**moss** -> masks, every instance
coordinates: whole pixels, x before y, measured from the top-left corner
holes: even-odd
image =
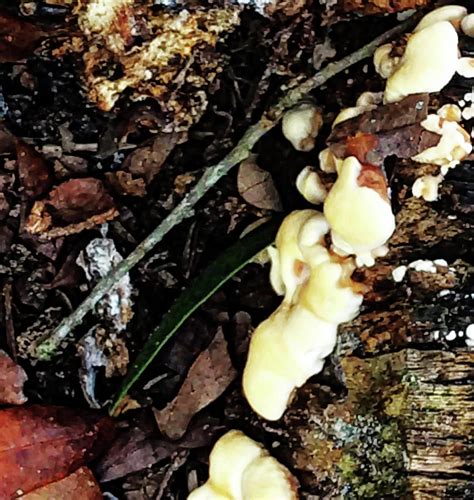
[[[348,499],[371,498],[386,498],[399,497],[406,491],[406,478],[404,472],[404,450],[401,432],[396,421],[382,422],[373,416],[369,415],[364,417],[357,417],[355,421],[350,424],[339,422],[334,429],[336,436],[343,451],[338,465],[342,482],[341,491],[343,497]]]

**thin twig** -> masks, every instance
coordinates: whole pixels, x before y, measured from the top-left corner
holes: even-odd
[[[236,165],[246,159],[259,139],[277,124],[286,110],[293,106],[311,91],[327,82],[331,78],[358,62],[371,56],[378,46],[407,31],[414,26],[416,19],[412,17],[376,38],[371,42],[349,55],[336,62],[331,63],[314,75],[292,89],[255,124],[249,127],[234,149],[215,165],[206,168],[203,175],[194,187],[165,219],[138,245],[134,251],[106,276],[100,280],[87,297],[70,316],[66,317],[49,336],[39,341],[36,346],[36,356],[41,359],[49,359],[54,355],[61,343],[105,295],[138,263],[158,244],[169,231],[185,219],[191,217],[194,213],[194,207],[201,198],[224,176]]]

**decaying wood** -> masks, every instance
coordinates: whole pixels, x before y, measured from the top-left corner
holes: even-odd
[[[343,326],[335,359],[336,370],[347,389],[347,397],[342,397],[321,385],[306,387],[286,417],[289,440],[297,443],[292,456],[308,482],[306,486],[316,494],[337,495],[343,494],[344,498],[414,498],[418,500],[441,498],[473,498],[474,491],[474,352],[466,343],[466,329],[474,320],[474,271],[472,267],[474,228],[470,209],[474,203],[471,163],[467,162],[449,175],[442,188],[439,202],[429,203],[412,197],[410,187],[423,168],[412,162],[399,162],[392,173],[392,186],[397,217],[397,230],[391,241],[391,252],[372,268],[359,272],[358,278],[371,286],[362,314],[355,320]],[[391,272],[398,266],[418,259],[446,259],[448,267],[440,263],[434,274],[409,268],[402,282],[395,282]],[[463,205],[455,201],[463,195]]]
[[[338,346],[324,373],[300,389],[282,422],[269,424],[254,418],[243,402],[241,413],[234,409],[228,416],[234,425],[244,426],[259,439],[273,432],[272,452],[287,465],[295,468],[305,490],[318,498],[377,499],[403,498],[426,499],[461,499],[474,497],[474,350],[466,345],[466,329],[474,320],[474,270],[472,266],[474,230],[472,214],[474,203],[474,181],[471,162],[466,162],[449,174],[442,187],[440,199],[432,203],[412,197],[411,185],[427,168],[409,161],[398,161],[390,172],[393,205],[397,215],[397,231],[391,240],[390,253],[372,268],[359,270],[356,278],[370,286],[361,315],[341,328]],[[418,259],[446,259],[448,266],[438,265],[436,274],[409,269],[401,282],[394,282],[392,271],[402,264],[406,265]],[[341,385],[333,384],[336,377]]]

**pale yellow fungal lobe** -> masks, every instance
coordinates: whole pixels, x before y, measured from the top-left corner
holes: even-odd
[[[431,175],[424,175],[415,181],[412,187],[412,192],[415,197],[422,198],[426,201],[432,202],[437,200],[438,196],[438,192],[439,186],[443,179],[442,175],[435,176]]]
[[[282,122],[282,128],[283,134],[291,143],[296,150],[306,152],[312,150],[315,144],[315,140],[323,124],[323,119],[321,114],[317,107],[311,103],[301,103],[288,111],[284,114]]]
[[[465,7],[458,5],[446,5],[433,10],[423,17],[414,30],[414,32],[418,32],[437,23],[444,21],[450,22],[457,30],[467,14],[467,10]]]
[[[459,58],[456,71],[457,71],[457,73],[466,78],[474,78],[474,58],[470,57],[461,57],[463,58]]]
[[[308,378],[322,370],[325,358],[332,352],[336,341],[338,323],[354,318],[358,311],[363,297],[353,289],[353,283],[350,278],[355,266],[352,258],[343,259],[332,257],[326,245],[325,236],[330,230],[324,215],[311,209],[291,213],[284,221],[278,233],[273,251],[276,257],[272,261],[272,274],[279,277],[285,292],[285,298],[277,310],[256,328],[250,343],[248,357],[243,377],[243,391],[250,405],[256,413],[269,420],[276,420],[281,417],[289,404],[294,390],[304,384]],[[296,283],[295,271],[299,279]]]
[[[305,167],[298,176],[296,180],[296,185],[297,189],[306,200],[311,203],[317,205],[322,203],[325,199],[327,195],[327,190],[318,173],[311,169],[311,167]]]
[[[460,108],[455,104],[446,104],[437,110],[437,115],[444,119],[449,121],[460,122],[462,119],[462,112]]]
[[[333,244],[345,253],[365,256],[385,244],[392,234],[395,228],[395,220],[389,200],[384,198],[375,190],[366,186],[360,187],[357,181],[363,167],[355,157],[350,157],[345,159],[336,182],[327,197],[324,206],[324,213],[331,228],[331,233],[333,240]]]
[[[393,47],[391,43],[387,43],[378,47],[374,52],[373,61],[374,66],[376,71],[382,78],[387,79],[394,73],[398,66],[400,62],[400,56],[392,56],[391,54]]]
[[[461,28],[464,34],[470,37],[474,37],[474,14],[469,14],[463,18],[461,22]]]
[[[343,160],[338,158],[333,154],[329,148],[325,148],[320,152],[318,156],[320,169],[326,173],[333,173],[338,172]]]
[[[453,167],[470,154],[472,150],[471,139],[468,133],[459,124],[454,121],[446,120],[435,114],[430,114],[421,124],[426,130],[440,135],[441,137],[437,145],[427,149],[411,158],[415,161],[422,163],[429,163],[444,166]]]
[[[449,82],[456,72],[458,61],[458,35],[452,24],[446,20],[430,25],[411,35],[409,39],[404,53],[396,69],[387,80],[384,97],[385,102],[396,102],[411,94],[440,91]]]
[[[217,441],[209,457],[209,479],[205,484],[195,490],[188,496],[188,500],[297,500],[297,481],[288,470],[275,459],[258,443],[249,438],[240,431],[232,430],[227,433]]]

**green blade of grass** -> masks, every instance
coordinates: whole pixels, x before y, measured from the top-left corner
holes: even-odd
[[[154,329],[134,363],[130,367],[112,407],[111,412],[113,414],[122,400],[157,355],[194,311],[210,297],[225,283],[250,262],[255,255],[272,243],[281,222],[281,217],[276,217],[269,222],[257,228],[230,247],[205,269],[190,283],[188,287],[177,299],[162,319],[160,324]]]

